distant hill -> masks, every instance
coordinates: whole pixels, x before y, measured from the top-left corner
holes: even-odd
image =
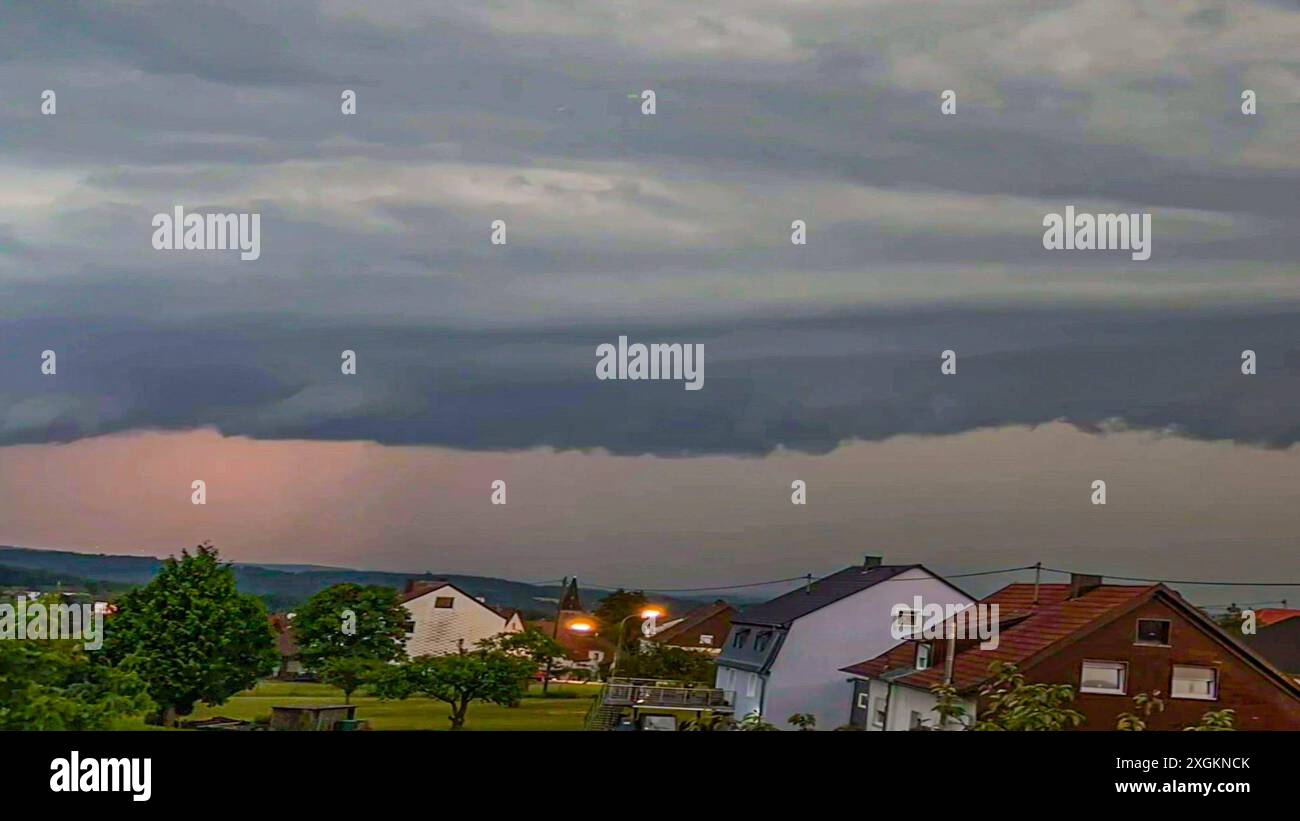
[[[20,589],[42,591],[51,591],[66,589],[92,593],[105,593],[126,589],[129,585],[122,583],[87,579],[53,571],[0,565],[0,589]]]
[[[391,587],[401,590],[411,578],[444,579],[493,605],[517,609],[532,617],[551,615],[562,592],[561,586],[536,585],[498,578],[455,574],[417,574],[324,567],[315,565],[235,563],[233,567],[240,590],[261,596],[272,610],[285,610],[296,606],[319,590],[344,582]],[[43,573],[50,582],[64,580],[64,586],[108,585],[116,589],[147,583],[161,567],[161,559],[150,557],[83,553],[0,546],[0,565],[12,571],[24,570]],[[674,611],[683,612],[701,604],[701,600],[666,597],[655,597]],[[591,609],[606,594],[602,591],[582,590],[584,604]]]

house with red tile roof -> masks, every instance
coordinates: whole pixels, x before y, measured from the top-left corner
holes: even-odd
[[[1256,623],[1258,627],[1264,627],[1273,625],[1293,618],[1300,617],[1300,609],[1272,608],[1262,608],[1255,611]]]
[[[980,601],[989,615],[997,604],[996,647],[982,647],[978,638],[911,639],[877,656],[842,669],[854,678],[850,723],[868,731],[916,729],[939,726],[932,687],[950,683],[972,716],[985,706],[980,689],[994,677],[989,668],[995,662],[1014,664],[1030,683],[1069,684],[1076,693],[1072,706],[1086,717],[1080,729],[1114,730],[1119,713],[1134,711],[1133,696],[1158,693],[1166,708],[1148,718],[1149,729],[1179,729],[1198,723],[1205,711],[1233,709],[1237,729],[1300,730],[1300,685],[1164,585],[1108,585],[1098,576],[1073,575],[1069,584],[1011,584]]]
[[[597,677],[601,665],[613,659],[614,645],[597,631],[585,632],[577,632],[562,628],[557,630],[555,620],[539,620],[527,622],[527,628],[538,630],[547,636],[551,636],[565,649],[565,656],[554,661],[553,668],[561,677],[567,671],[581,671],[581,677],[585,679],[593,679]],[[594,617],[585,616],[584,620],[596,623]]]
[[[738,612],[736,608],[724,600],[718,600],[690,611],[680,618],[664,623],[648,640],[656,644],[681,648],[716,655],[720,653],[733,619]]]

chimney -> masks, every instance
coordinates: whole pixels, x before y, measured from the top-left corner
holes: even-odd
[[[882,562],[882,556],[864,555],[863,569],[872,569],[881,566]]]
[[[430,579],[412,578],[407,580],[404,593],[409,594],[433,589],[443,586],[447,582],[439,579]]]
[[[1070,578],[1070,598],[1072,599],[1080,597],[1103,584],[1103,577],[1096,575],[1075,573],[1071,573]]]

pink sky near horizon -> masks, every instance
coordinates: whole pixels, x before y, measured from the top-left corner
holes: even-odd
[[[1293,546],[1300,519],[1293,492],[1300,478],[1300,451],[1272,450],[1133,432],[1094,435],[1057,423],[1034,428],[1008,427],[941,437],[899,437],[878,443],[854,442],[821,456],[778,451],[765,457],[627,457],[598,452],[477,452],[345,442],[255,440],[204,430],[176,433],[140,432],[52,445],[0,447],[0,544],[94,552],[165,555],[210,538],[228,560],[334,565],[378,570],[456,572],[535,581],[576,574],[593,583],[664,587],[736,583],[831,571],[873,552],[892,562],[919,561],[948,572],[1033,564],[1125,574],[1225,579],[1300,578],[1300,558]],[[790,484],[797,478],[808,482],[808,506],[791,505]],[[1092,480],[1108,481],[1108,505],[1090,503]],[[507,481],[508,504],[490,505],[491,482]],[[207,505],[190,503],[192,480],[207,482]]]

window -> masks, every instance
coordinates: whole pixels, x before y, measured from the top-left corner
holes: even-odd
[[[712,646],[713,644],[714,636],[709,634],[702,634],[699,638],[699,643],[702,645]]]
[[[1082,666],[1080,692],[1106,694],[1124,694],[1126,690],[1127,664],[1118,662],[1092,661],[1084,661]]]
[[[932,650],[932,645],[929,643],[918,643],[916,652],[915,665],[916,670],[926,670],[931,666]]]
[[[868,702],[869,694],[865,691],[857,694],[856,706],[860,709],[868,709]]]
[[[886,701],[884,697],[879,697],[874,700],[875,706],[873,718],[873,722],[874,726],[884,728],[886,719]]]
[[[454,605],[454,597],[435,597],[435,608],[444,609],[451,609]]]
[[[746,696],[751,698],[757,696],[758,680],[759,678],[757,674],[750,673],[748,677],[746,685]]]
[[[762,652],[766,650],[772,638],[772,631],[769,630],[761,632],[756,636],[754,644],[754,650],[757,652]]]
[[[599,650],[590,650],[588,653],[589,661],[599,664],[604,661],[604,652]]]
[[[900,637],[906,637],[914,635],[921,626],[921,615],[920,611],[909,609],[902,609],[898,614],[895,620],[896,634]]]
[[[675,731],[677,728],[677,720],[675,716],[669,715],[648,715],[641,718],[641,729],[651,731]]]
[[[1217,700],[1217,670],[1210,668],[1174,665],[1173,670],[1171,697],[1178,698],[1209,700]]]
[[[1137,633],[1135,643],[1141,645],[1154,645],[1169,646],[1171,624],[1168,620],[1152,619],[1139,619],[1137,623]]]
[[[740,649],[744,647],[751,632],[749,629],[741,629],[736,632],[733,642],[733,647],[736,649]]]

